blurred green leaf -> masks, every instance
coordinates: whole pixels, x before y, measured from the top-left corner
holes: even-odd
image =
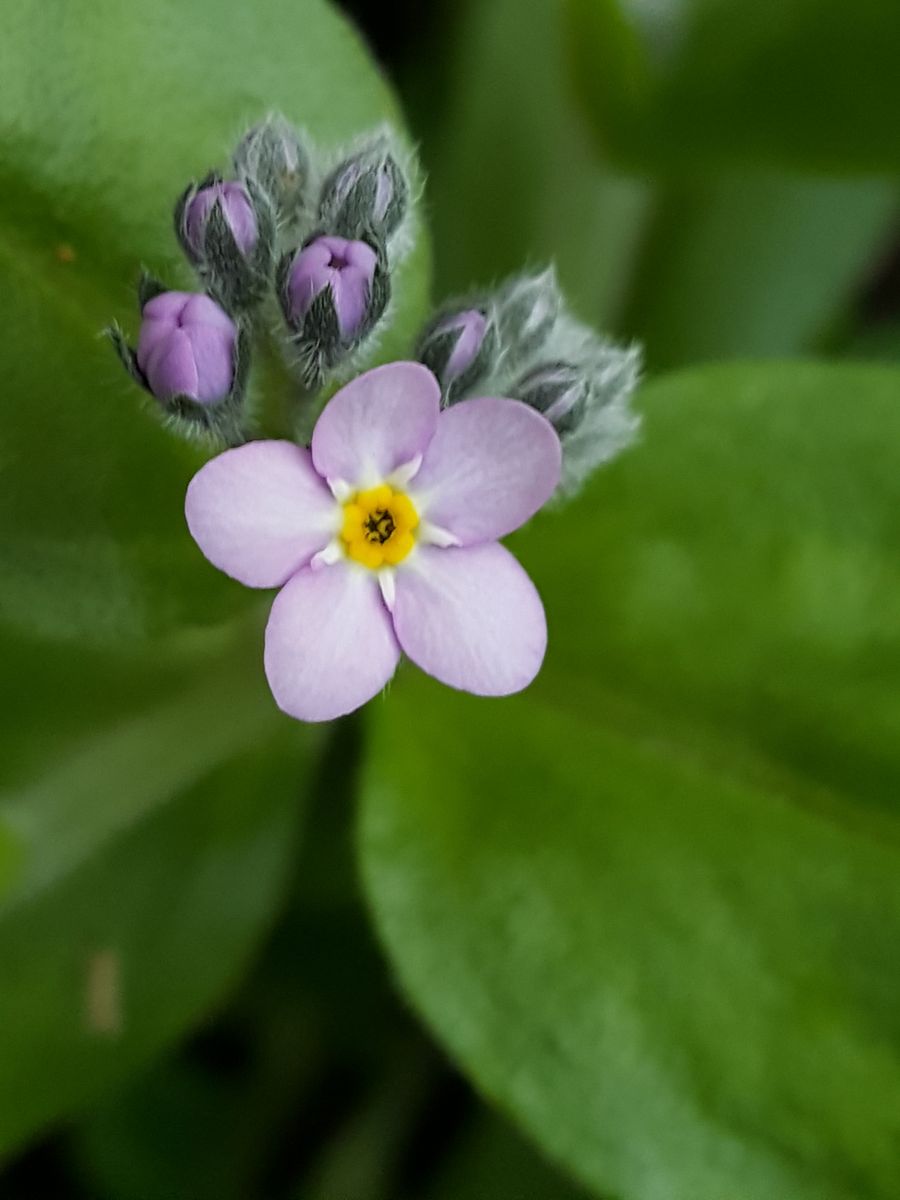
[[[672,184],[662,197],[642,252],[630,302],[621,326],[644,341],[650,364],[659,367],[679,366],[702,360],[748,356],[774,357],[805,352],[820,345],[885,247],[898,213],[898,188],[894,180],[831,180],[772,173],[731,173]]]
[[[16,708],[4,723],[4,758],[0,771],[0,847],[11,868],[0,882],[0,1154],[7,1155],[46,1124],[89,1101],[137,1067],[198,1019],[236,977],[279,898],[297,829],[306,767],[314,742],[293,723],[276,714],[260,663],[261,623],[256,618],[231,629],[158,641],[149,652],[76,651],[65,644],[51,657],[43,643],[14,644],[4,657],[18,683]]]
[[[556,0],[531,0],[525,21],[519,0],[469,1],[453,8],[453,24],[433,56],[423,57],[407,91],[412,117],[424,125],[422,149],[429,172],[428,203],[435,244],[437,282],[442,295],[488,285],[505,275],[555,259],[563,284],[581,315],[596,322],[610,322],[621,305],[647,206],[647,188],[599,164],[568,84],[562,11]],[[443,74],[435,87],[436,66]]]
[[[583,1200],[588,1194],[550,1167],[539,1155],[510,1125],[490,1113],[479,1113],[477,1118],[468,1125],[458,1146],[437,1180],[425,1193],[425,1200],[549,1200]]]
[[[364,873],[376,920],[404,987],[459,1063],[552,1154],[598,1190],[632,1200],[688,1196],[693,1200],[894,1200],[900,1165],[896,1118],[900,1101],[900,828],[898,824],[900,697],[900,373],[889,368],[809,365],[708,367],[661,379],[643,392],[646,425],[642,444],[604,471],[574,506],[539,519],[517,542],[542,592],[550,621],[550,650],[542,678],[522,697],[488,703],[453,693],[410,671],[396,683],[373,732],[360,835]]]
[[[165,726],[179,714],[191,717],[192,695],[121,730],[98,732],[96,744],[35,789],[40,794],[51,782],[55,794],[34,796],[34,856],[22,883],[7,894],[0,915],[0,1154],[10,1152],[44,1125],[86,1103],[146,1061],[201,1016],[236,978],[281,894],[299,816],[307,743],[286,720],[273,730],[261,684],[247,689],[254,698],[255,716],[239,701],[233,725],[224,720],[215,754],[191,725],[181,728],[186,750],[174,744]],[[133,735],[141,740],[142,752],[131,759],[143,805],[130,811],[125,757],[96,779],[103,797],[127,805],[118,828],[108,829],[89,846],[83,832],[71,854],[59,842],[66,824],[75,829],[82,804],[86,823],[96,821],[82,794],[85,760],[111,746],[114,760]],[[47,808],[52,809],[47,839],[40,836]],[[66,813],[57,812],[64,797],[71,797]]]
[[[896,364],[900,362],[900,323],[895,320],[882,320],[861,327],[852,333],[841,348],[843,354],[850,358]]]
[[[682,0],[678,3],[645,4],[638,0],[568,0],[570,43],[579,88],[603,145],[621,162],[646,169],[683,170],[686,164],[717,162],[759,163],[866,172],[897,169],[900,164],[900,130],[894,116],[900,103],[900,79],[895,64],[900,40],[900,7],[892,0],[859,0],[851,6],[843,0]]]
[[[54,753],[25,778],[0,792],[0,828],[19,849],[20,859],[13,890],[0,900],[0,913],[43,890],[58,886],[61,880],[109,841],[242,749],[249,750],[280,727],[291,726],[278,715],[263,680],[259,651],[263,632],[256,622],[226,643],[219,661],[190,656],[182,641],[176,651],[189,660],[178,688],[172,671],[165,671],[162,645],[156,651],[169,685],[164,696],[146,704],[135,698],[133,713],[119,711],[104,724],[95,723],[70,747],[54,747]],[[140,664],[133,663],[135,684],[141,680]],[[296,741],[302,740],[297,726]]]
[[[11,831],[0,827],[0,898],[11,887],[20,868],[22,853],[21,847]]]
[[[419,1155],[419,1132],[432,1087],[447,1069],[400,1003],[389,982],[358,889],[352,830],[361,723],[354,718],[337,723],[330,731],[314,776],[307,787],[302,842],[291,866],[291,886],[263,950],[238,993],[214,1021],[163,1064],[156,1065],[81,1114],[68,1143],[92,1200],[157,1200],[161,1196],[199,1200],[233,1200],[280,1195],[348,1200],[398,1199],[402,1191],[398,1176],[408,1155]]]
[[[196,1064],[177,1061],[159,1064],[123,1094],[117,1094],[76,1129],[75,1161],[91,1196],[99,1200],[156,1200],[162,1196],[189,1200],[228,1200],[249,1194],[241,1190],[245,1182],[235,1170],[234,1152],[246,1124],[248,1096],[224,1072],[202,1071]]]
[[[171,207],[185,181],[224,161],[244,127],[278,107],[328,144],[398,117],[391,94],[354,33],[320,0],[265,0],[260,4],[161,1],[151,12],[105,0],[62,4],[8,6],[0,18],[0,299],[3,438],[0,447],[0,655],[4,663],[0,787],[0,1152],[8,1152],[49,1122],[90,1100],[196,1021],[236,976],[278,901],[314,739],[279,714],[263,682],[260,597],[226,579],[207,564],[186,532],[183,514],[184,487],[204,455],[175,441],[146,411],[99,332],[113,317],[137,327],[133,286],[142,262],[174,284],[193,286],[176,253]],[[422,239],[396,280],[396,323],[379,350],[389,356],[405,344],[425,302],[428,250]],[[286,388],[284,371],[262,359],[267,388]]]
[[[138,393],[98,334],[113,317],[136,329],[133,286],[142,262],[174,283],[193,285],[178,255],[171,223],[172,203],[187,180],[224,161],[244,126],[276,107],[327,143],[351,137],[398,113],[386,87],[353,33],[319,0],[266,0],[261,4],[160,1],[150,21],[145,10],[105,0],[75,0],[64,5],[13,6],[0,17],[0,221],[2,412],[0,562],[5,584],[0,615],[18,628],[64,637],[127,641],[192,620],[211,623],[247,601],[248,594],[210,570],[186,534],[181,509],[185,486],[201,457],[173,440],[140,406]],[[425,304],[427,250],[423,240],[396,280],[397,315],[380,353],[390,357],[406,345]],[[282,372],[268,371],[269,389],[288,386]]]

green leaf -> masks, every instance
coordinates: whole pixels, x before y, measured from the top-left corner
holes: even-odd
[[[234,1200],[249,1193],[240,1190],[246,1182],[236,1168],[241,1165],[242,1137],[247,1126],[247,1111],[255,1098],[219,1070],[204,1071],[199,1064],[178,1059],[158,1064],[124,1091],[117,1092],[96,1111],[91,1111],[74,1132],[73,1158],[92,1200],[147,1200],[153,1196],[189,1197],[193,1200]]]
[[[642,253],[631,301],[621,324],[643,341],[651,364],[662,368],[727,357],[778,357],[818,348],[886,247],[898,212],[898,189],[894,180],[831,180],[784,174],[739,172],[674,184],[664,193]]]
[[[204,456],[172,438],[147,411],[99,332],[113,317],[136,329],[133,289],[142,263],[171,283],[191,286],[171,229],[172,204],[187,180],[224,161],[245,126],[277,107],[327,145],[398,117],[394,102],[355,34],[320,0],[268,0],[261,10],[235,2],[159,3],[152,12],[106,0],[74,0],[62,6],[22,5],[0,17],[0,262],[1,494],[0,512],[0,657],[5,665],[0,779],[0,1152],[7,1153],[52,1120],[71,1112],[146,1060],[197,1020],[235,978],[277,904],[315,739],[279,714],[262,677],[261,597],[228,580],[206,562],[187,533],[182,510],[186,484]],[[427,247],[421,241],[396,280],[397,317],[381,353],[396,353],[420,318],[425,295]],[[270,391],[286,387],[284,372],[262,358],[260,379]]]
[[[647,5],[635,0],[568,0],[571,50],[581,93],[602,144],[629,166],[680,171],[688,164],[722,162],[775,164],[838,171],[895,171],[900,164],[900,131],[893,117],[900,101],[896,56],[900,38],[900,8],[891,0],[860,0],[850,7],[842,0],[684,0],[679,4]]]
[[[900,325],[894,319],[882,319],[871,323],[862,324],[860,328],[851,331],[841,348],[842,354],[848,358],[896,364],[900,361]]]
[[[481,701],[448,691],[412,672],[397,682],[373,732],[361,827],[362,867],[378,926],[404,988],[457,1061],[553,1155],[601,1192],[635,1200],[689,1196],[693,1200],[893,1200],[900,1168],[896,1105],[900,1092],[900,970],[900,824],[898,820],[900,623],[900,373],[889,368],[807,365],[709,367],[661,379],[642,393],[646,424],[642,444],[607,469],[573,507],[539,518],[516,546],[545,596],[551,643],[543,674],[526,694],[506,701]]]
[[[135,697],[133,714],[121,709],[104,724],[93,723],[72,748],[57,752],[0,795],[0,826],[23,853],[13,895],[17,902],[58,883],[71,869],[157,806],[167,802],[216,765],[242,750],[249,750],[281,724],[262,679],[259,661],[261,631],[255,621],[250,631],[214,663],[189,654],[183,641],[172,651],[187,660],[179,688],[173,670],[162,670],[168,684],[163,697],[151,703]],[[132,684],[139,684],[148,665],[132,661]],[[163,657],[163,647],[157,647],[156,654]]]
[[[0,298],[4,501],[0,515],[0,565],[6,585],[0,615],[19,629],[106,642],[126,642],[177,627],[187,620],[212,623],[247,603],[248,594],[209,569],[184,531],[183,489],[203,456],[178,444],[141,406],[139,394],[98,334],[115,317],[133,331],[138,323],[132,291],[142,263],[173,284],[194,286],[178,252],[170,221],[173,203],[188,180],[224,162],[244,126],[277,107],[327,145],[350,137],[398,114],[390,94],[353,33],[319,0],[269,0],[263,13],[238,2],[159,3],[149,21],[144,10],[105,0],[74,0],[62,9],[35,4],[1,22],[0,121],[5,146],[0,172],[0,271],[5,281]],[[380,353],[394,357],[405,349],[425,308],[427,249],[420,236],[418,248],[397,275],[395,324]],[[260,373],[268,391],[287,388],[285,373],[270,367]]]
[[[475,1121],[470,1121],[448,1162],[426,1194],[426,1200],[524,1200],[584,1200],[588,1194],[556,1172],[507,1124],[492,1114],[479,1113]]]
[[[290,1181],[297,1169],[308,1183],[311,1155],[318,1157],[323,1139],[328,1146],[380,1070],[392,1070],[396,1061],[398,1016],[397,1001],[388,984],[357,887],[350,818],[355,801],[360,722],[352,717],[333,726],[314,774],[304,791],[303,839],[292,858],[289,887],[275,922],[239,990],[194,1039],[81,1114],[68,1140],[92,1200],[146,1200],[160,1195],[196,1200],[239,1200],[273,1193],[271,1165],[276,1161],[281,1177]],[[337,1070],[343,1083],[329,1102],[326,1127],[307,1120],[307,1114],[318,1112]],[[382,1159],[391,1162],[397,1150],[381,1141]],[[301,1135],[285,1141],[285,1130],[302,1127]],[[361,1200],[340,1191],[341,1200]]]
[[[422,149],[429,172],[429,212],[435,236],[436,273],[441,296],[489,284],[502,277],[555,259],[563,286],[581,314],[592,321],[610,321],[621,303],[648,205],[648,190],[637,181],[625,179],[597,161],[568,85],[562,14],[555,0],[531,0],[525,22],[519,0],[496,0],[488,5],[476,1],[454,7],[454,26],[440,46],[439,110],[423,133]],[[411,112],[419,119],[436,104],[435,64],[430,56],[421,62],[421,78],[413,80]]]
[[[14,870],[0,897],[0,1156],[44,1125],[84,1103],[140,1065],[197,1019],[233,981],[280,896],[296,833],[311,741],[295,724],[276,716],[259,665],[257,622],[202,672],[183,641],[171,649],[181,675],[159,648],[158,678],[148,663],[130,662],[131,686],[149,684],[145,695],[94,709],[90,734],[73,738],[50,728],[43,739],[44,765],[14,763],[0,792],[0,845],[15,848]]]

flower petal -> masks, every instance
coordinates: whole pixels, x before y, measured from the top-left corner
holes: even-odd
[[[235,335],[235,326],[233,321],[219,304],[203,293],[181,293],[186,301],[179,317],[179,324],[183,327],[195,327],[199,325],[215,328]],[[144,309],[144,314],[149,313],[153,300]]]
[[[437,425],[441,391],[433,375],[421,363],[399,362],[385,365],[364,373],[341,389],[326,406],[316,425],[312,440],[312,458],[317,471],[331,481],[342,480],[356,488],[367,488],[379,484],[399,467],[424,453]]]
[[[463,546],[500,538],[522,525],[550,498],[560,479],[561,451],[559,439],[549,422],[535,410],[516,400],[486,396],[461,402],[442,412],[420,469],[408,488],[423,519],[453,534]]]
[[[204,465],[188,486],[185,507],[188,528],[204,554],[217,568],[250,587],[280,586],[326,545],[339,526],[340,509],[323,480],[314,472],[309,451],[286,441],[255,441],[224,452]]]
[[[199,382],[198,369],[191,340],[187,331],[178,328],[165,330],[160,339],[152,343],[152,348],[145,357],[143,368],[153,394],[162,399],[168,399],[180,394],[199,400]],[[230,356],[227,361],[230,368]],[[224,391],[228,390],[228,381]]]
[[[199,324],[186,329],[190,340],[198,383],[196,398],[201,402],[208,402],[222,399],[230,392],[234,374],[234,357],[235,335],[233,331],[222,330],[216,326]]]
[[[394,629],[403,651],[424,670],[449,686],[483,695],[505,695],[524,689],[533,679],[542,665],[547,636],[543,606],[533,583],[515,558],[500,544],[492,543],[464,548],[420,547],[404,568],[396,571],[393,610]]]
[[[394,673],[400,654],[390,617],[381,598],[376,575],[344,561],[318,569],[306,568],[295,575],[276,597],[266,630],[265,671],[278,707],[293,717],[307,721],[330,720],[358,708],[382,689]]]
[[[330,270],[331,279],[330,284],[334,307],[342,335],[349,338],[361,327],[369,305],[371,280],[365,271],[349,263],[341,270]]]

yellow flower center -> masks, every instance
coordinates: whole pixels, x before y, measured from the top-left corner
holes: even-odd
[[[341,538],[348,556],[367,567],[374,569],[399,563],[409,554],[415,543],[413,531],[419,524],[418,514],[408,495],[394,490],[386,483],[359,493],[344,505]]]

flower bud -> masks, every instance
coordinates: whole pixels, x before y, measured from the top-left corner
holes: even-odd
[[[146,302],[136,355],[136,361],[152,393],[163,402],[184,396],[202,405],[214,404],[229,396],[234,380],[237,327],[221,307],[206,295],[180,292],[164,292]]]
[[[205,256],[206,235],[211,211],[218,203],[225,222],[232,235],[237,246],[245,257],[249,257],[257,244],[259,232],[256,214],[248,192],[242,184],[235,182],[216,182],[195,192],[185,205],[182,219],[184,239],[198,261]]]
[[[570,432],[576,428],[584,416],[590,390],[590,380],[583,370],[564,362],[541,364],[529,372],[511,389],[514,396],[543,414],[560,435]]]
[[[521,361],[540,350],[551,334],[562,307],[562,299],[552,266],[539,275],[525,276],[514,280],[504,289],[499,302],[499,314],[502,343],[513,360]]]
[[[384,257],[369,242],[319,235],[292,256],[285,256],[279,269],[278,293],[286,321],[293,334],[292,342],[305,386],[320,384],[326,371],[335,366],[372,331],[386,309],[390,294],[390,281]]]
[[[408,204],[409,186],[399,164],[382,143],[376,145],[345,161],[333,172],[324,185],[320,207],[320,219],[326,228],[348,238],[358,237],[368,232],[383,240],[393,234],[402,222]]]
[[[287,318],[292,325],[299,325],[309,312],[316,297],[328,289],[341,338],[350,341],[366,323],[377,262],[377,252],[368,244],[361,241],[350,241],[340,237],[324,236],[318,238],[297,253],[292,262],[287,280]]]
[[[208,292],[229,312],[243,312],[258,306],[269,287],[272,272],[275,222],[270,203],[254,182],[222,181],[216,174],[211,174],[198,186],[192,183],[179,198],[174,215],[176,233],[182,247]]]
[[[451,403],[489,374],[497,361],[498,343],[496,324],[491,313],[485,308],[474,307],[440,315],[426,328],[418,346],[416,357],[433,372],[440,383],[447,403]]]
[[[309,154],[295,129],[281,115],[273,114],[246,134],[237,147],[233,159],[234,171],[241,179],[254,181],[270,200],[284,223],[290,224],[302,208],[310,173]]]

